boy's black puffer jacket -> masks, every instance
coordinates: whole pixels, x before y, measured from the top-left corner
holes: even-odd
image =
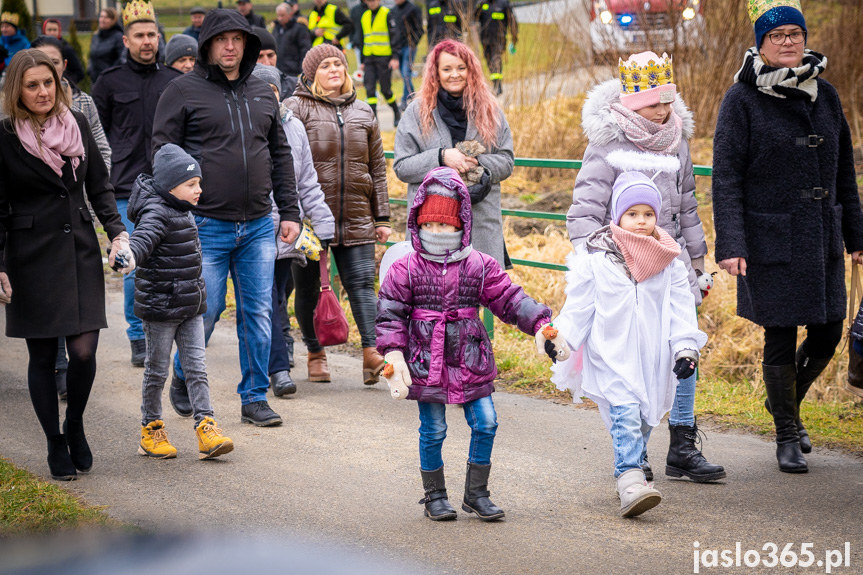
[[[134,314],[142,320],[159,322],[189,319],[206,311],[206,290],[202,274],[202,256],[196,225],[191,212],[178,210],[168,204],[155,192],[152,175],[141,174],[134,184],[128,207],[128,218],[136,224],[129,242],[136,262]]]

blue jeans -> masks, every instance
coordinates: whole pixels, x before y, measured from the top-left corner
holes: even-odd
[[[268,364],[271,341],[272,292],[276,246],[272,220],[269,215],[246,222],[235,222],[195,216],[203,257],[203,276],[207,291],[207,312],[203,315],[205,339],[208,344],[216,324],[226,307],[227,278],[229,271],[233,282],[236,305],[236,320],[242,378],[237,388],[243,405],[265,400],[269,385]],[[174,356],[174,370],[178,377],[185,380],[178,355]]]
[[[695,422],[694,411],[694,403],[697,374],[697,372],[690,377],[684,380],[680,380],[676,389],[674,401],[669,416],[669,423],[672,425],[694,426]]]
[[[143,329],[142,322],[134,313],[135,273],[133,270],[132,272],[124,276],[123,282],[124,294],[124,312],[128,327],[126,332],[127,336],[130,341],[146,339]],[[128,199],[116,199],[117,207],[120,214],[122,222],[130,236],[134,230],[134,223],[128,219],[127,211],[128,207]]]
[[[465,418],[471,430],[471,438],[469,450],[468,462],[489,466],[497,425],[496,414],[491,395],[463,404]],[[420,437],[419,446],[421,469],[425,471],[435,471],[443,465],[441,451],[447,428],[445,415],[446,405],[435,403],[417,402],[419,407],[420,425],[419,431]]]
[[[410,96],[414,91],[414,87],[412,83],[413,71],[413,65],[416,55],[416,47],[405,46],[401,49],[400,60],[400,73],[403,79],[404,87],[402,102],[406,107]]]
[[[616,478],[626,471],[633,469],[639,469],[645,455],[647,442],[652,429],[641,417],[640,409],[638,404],[626,404],[624,405],[610,407],[611,431],[614,453],[614,477]]]

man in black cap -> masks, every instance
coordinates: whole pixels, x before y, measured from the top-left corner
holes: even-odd
[[[296,85],[296,79],[302,71],[302,63],[311,46],[311,38],[308,32],[308,19],[300,18],[298,0],[289,0],[276,6],[276,14],[277,18],[273,30],[273,34],[276,39],[278,59],[277,66],[282,73],[293,79],[293,84]],[[293,88],[291,92],[283,93],[283,98],[292,96]]]
[[[253,27],[251,32],[261,40],[261,48],[256,63],[268,66],[277,67],[278,57],[276,38],[265,29],[258,27]],[[291,96],[296,87],[297,77],[290,77],[279,69],[281,81],[279,88],[281,94],[285,94],[285,98]],[[303,30],[304,35],[308,36],[305,30]]]
[[[246,19],[250,26],[255,27],[266,28],[266,23],[263,17],[255,14],[250,0],[237,0],[237,11]]]
[[[183,34],[193,37],[197,41],[199,37],[202,25],[207,11],[202,6],[194,6],[190,12],[191,20],[192,24],[183,31]]]

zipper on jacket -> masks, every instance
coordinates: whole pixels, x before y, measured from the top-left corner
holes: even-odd
[[[230,101],[228,98],[227,94],[223,92],[223,93],[225,100],[226,105],[228,110],[231,123],[231,127],[232,133],[236,131],[233,118],[233,113],[231,108]]]
[[[245,137],[240,104],[239,99],[235,90],[231,90],[232,95],[238,112],[238,122],[240,129],[241,142],[245,181],[245,185],[243,202],[242,221],[247,221],[247,210],[249,198],[248,165],[247,150],[246,151]]]
[[[340,149],[340,211],[341,228],[340,239],[341,245],[345,245],[344,243],[345,233],[344,229],[345,211],[345,172],[346,168],[345,164],[344,151],[345,144],[344,137],[344,120],[341,113],[340,106],[336,106],[336,112],[340,133],[340,140],[341,144]]]

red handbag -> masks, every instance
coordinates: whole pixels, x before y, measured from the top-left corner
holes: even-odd
[[[324,250],[320,257],[321,290],[318,302],[313,315],[314,326],[317,338],[321,346],[331,346],[347,343],[349,328],[345,313],[340,304],[329,282],[328,259],[328,250]]]

